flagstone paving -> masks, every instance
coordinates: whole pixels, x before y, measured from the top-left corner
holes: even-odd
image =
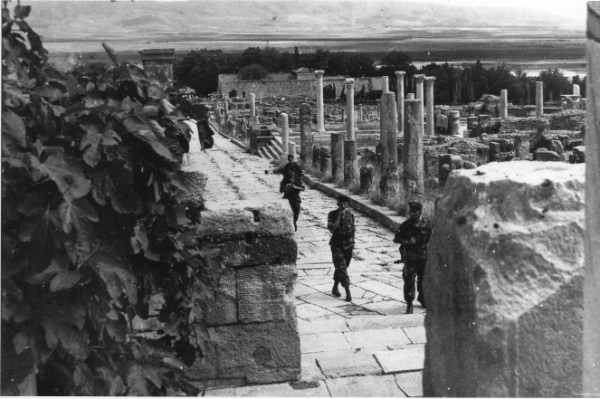
[[[393,263],[399,259],[398,246],[392,242],[393,232],[369,217],[355,211],[357,235],[354,257],[349,269],[353,301],[349,303],[332,295],[333,267],[328,243],[330,234],[326,227],[327,213],[336,208],[336,200],[318,191],[308,189],[302,193],[302,208],[296,234],[298,249],[297,267],[298,275],[295,290],[297,319],[301,342],[302,362],[302,378],[299,382],[209,390],[203,396],[322,397],[375,396],[422,396],[421,380],[424,357],[425,332],[423,323],[425,310],[416,303],[414,315],[404,315],[406,307],[402,293],[402,263]],[[273,166],[266,160],[250,154],[220,135],[215,135],[215,147],[202,154],[196,146],[192,149],[186,169],[202,171],[208,175],[209,194],[206,199],[207,208],[214,201],[244,199],[277,200],[287,204],[278,191],[281,175],[272,174]]]

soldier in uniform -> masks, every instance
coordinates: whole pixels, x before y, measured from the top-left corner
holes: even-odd
[[[349,208],[349,199],[343,195],[338,198],[338,209],[331,211],[328,215],[328,221],[327,226],[332,235],[329,243],[331,247],[333,263],[335,268],[334,276],[334,285],[332,290],[332,294],[337,297],[341,296],[338,287],[340,283],[344,287],[346,294],[345,300],[350,302],[352,299],[349,287],[350,282],[347,270],[351,262],[355,240],[355,225],[354,216]]]
[[[280,184],[280,192],[284,194],[283,198],[288,200],[293,213],[293,220],[295,229],[297,232],[297,222],[301,208],[301,203],[300,192],[306,190],[301,179],[303,172],[300,166],[294,162],[294,155],[290,154],[288,157],[288,161],[283,170],[283,178]]]
[[[405,263],[402,276],[404,280],[404,298],[407,304],[406,314],[413,314],[413,307],[412,303],[415,298],[415,278],[418,294],[417,299],[425,309],[425,303],[423,287],[423,278],[427,261],[427,247],[432,231],[430,222],[422,218],[422,204],[418,202],[409,202],[410,216],[406,221],[402,223],[395,235],[394,242],[401,244],[401,253]]]

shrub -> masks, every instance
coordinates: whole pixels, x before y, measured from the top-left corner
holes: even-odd
[[[203,320],[214,276],[207,273],[211,252],[196,239],[203,201],[187,187],[203,184],[199,175],[192,184],[180,168],[191,135],[180,114],[169,102],[163,88],[136,67],[118,62],[111,49],[105,46],[114,66],[81,68],[67,76],[45,67],[47,57],[40,38],[25,21],[32,8],[17,4],[12,19],[4,1],[3,17],[2,196],[2,395],[192,395],[198,393],[182,373],[196,358],[204,355],[209,336]],[[164,333],[157,338],[136,334],[131,325],[135,315],[147,319],[150,293],[162,292],[166,300],[159,319],[166,323]]]

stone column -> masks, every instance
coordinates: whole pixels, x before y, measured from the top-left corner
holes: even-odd
[[[313,142],[312,137],[311,127],[312,117],[312,111],[309,104],[305,103],[301,103],[299,108],[300,130],[301,145],[300,152],[300,158],[302,163],[305,167],[312,165]]]
[[[423,103],[424,99],[424,91],[423,84],[426,77],[424,74],[417,74],[412,78],[414,78],[416,85],[416,90],[415,88],[416,95],[416,99],[420,99]]]
[[[331,166],[332,174],[333,178],[336,183],[341,184],[344,180],[344,133],[331,133]]]
[[[359,104],[359,121],[363,122],[363,105],[361,104]]]
[[[256,97],[255,93],[250,93],[249,96],[250,97],[249,102],[250,102],[251,118],[257,117],[256,116],[256,112],[255,103]]]
[[[355,140],[355,125],[354,102],[354,79],[346,79],[346,111],[347,115],[346,120],[346,140],[350,141]]]
[[[382,79],[382,94],[385,93],[389,92],[389,77],[387,76],[383,76]]]
[[[288,144],[288,154],[292,154],[295,158],[297,155],[296,144],[294,141],[290,141]]]
[[[452,130],[451,129],[451,134],[454,135],[458,135],[460,132],[460,111],[455,110],[457,111],[450,111],[449,114],[450,122]]]
[[[501,106],[500,113],[500,118],[505,121],[508,117],[508,101],[507,96],[508,92],[506,89],[502,89],[504,90],[501,90],[500,101],[500,108]]]
[[[397,80],[396,82],[397,92],[396,100],[397,106],[398,132],[399,134],[403,134],[404,124],[404,82],[406,71],[397,71],[395,72]]]
[[[588,2],[587,27],[587,84],[586,93],[587,124],[589,131],[585,135],[586,185],[585,196],[586,203],[585,224],[586,231],[585,238],[584,304],[583,359],[583,396],[600,396],[600,244],[600,179],[600,8],[600,2]]]
[[[434,101],[434,87],[435,77],[425,77],[426,93],[426,119],[427,123],[426,128],[426,136],[435,136],[435,124]]]
[[[409,100],[414,100],[415,98],[415,94],[413,93],[408,93],[406,99]]]
[[[324,70],[315,70],[315,74],[317,81],[317,132],[321,133],[325,132],[324,123],[324,108],[323,85],[323,78]]]
[[[380,133],[381,155],[381,175],[380,188],[384,205],[389,203],[398,196],[399,189],[398,161],[397,148],[397,114],[395,98],[395,94],[388,91],[382,95],[380,106]]]
[[[536,117],[540,117],[543,116],[543,82],[541,81],[536,81]]]
[[[414,201],[422,201],[424,193],[424,169],[423,146],[423,139],[424,133],[422,121],[423,106],[422,101],[418,99],[405,101],[405,118],[402,159],[403,165],[403,183],[406,197],[404,202]]]
[[[354,101],[354,79],[346,79],[346,104],[347,108],[346,129],[346,139],[344,145],[344,182],[347,186],[358,180],[359,176],[357,157],[357,147],[355,137],[355,124]]]
[[[289,152],[289,118],[287,113],[280,113],[281,129],[282,149],[283,153],[281,158],[285,161]]]
[[[580,95],[580,86],[577,84],[573,84],[573,93],[571,94],[576,95]]]

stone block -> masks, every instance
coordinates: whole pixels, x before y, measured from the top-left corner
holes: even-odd
[[[409,397],[423,397],[422,376],[422,372],[411,372],[407,373],[395,374],[394,376],[398,385],[405,395]]]
[[[280,201],[264,202],[259,204],[251,199],[246,201],[224,202],[210,202],[210,209],[202,210],[202,223],[198,225],[199,229],[198,235],[202,240],[217,243],[240,240],[279,236],[286,236],[293,237],[292,212],[288,205]]]
[[[585,146],[577,146],[573,148],[573,163],[585,163]]]
[[[538,148],[533,154],[533,160],[536,161],[560,161],[562,160],[560,156],[556,152],[550,151],[549,151],[545,148]]]
[[[424,374],[424,396],[541,396],[546,397],[575,396],[582,392],[582,362],[583,297],[582,293],[585,165],[576,164],[516,161],[484,165],[476,171],[463,170],[449,177],[444,194],[438,199],[425,281],[427,308],[427,350]]]
[[[186,376],[191,380],[213,380],[217,378],[217,367],[216,348],[215,343],[211,342],[207,346],[207,353],[202,358],[198,357],[190,367],[186,369]]]
[[[422,370],[423,368],[425,356],[425,345],[411,345],[403,349],[388,351],[380,351],[375,353],[374,355],[386,374],[391,373],[405,372]]]
[[[215,288],[215,299],[213,303],[209,303],[206,321],[207,325],[212,326],[230,324],[235,324],[238,320],[238,307],[237,284],[237,278],[235,269],[229,268],[225,268],[222,273],[217,286]]]
[[[294,265],[282,265],[270,266],[266,265],[257,267],[238,269],[237,275],[238,311],[240,323],[248,323],[278,321],[296,321],[293,289],[296,279],[297,273]]]
[[[232,267],[264,265],[295,264],[297,257],[297,245],[293,236],[279,236],[267,238],[260,238],[252,237],[250,233],[245,240],[226,241],[218,244],[220,250],[220,260],[225,266]]]
[[[405,397],[404,393],[399,389],[394,376],[363,376],[340,378],[325,380],[332,397]]]
[[[344,350],[349,350],[350,347],[342,332],[337,332],[333,333],[325,333],[317,335],[309,335],[303,336],[302,349],[302,353],[313,353]]]
[[[366,375],[377,375],[382,373],[382,369],[377,362],[372,354],[366,353],[362,351],[357,352],[348,350],[350,351],[339,351],[320,354],[316,357],[317,363],[327,378],[335,378],[347,376]]]
[[[384,347],[389,346],[396,347],[402,347],[410,344],[411,342],[403,332],[399,329],[390,328],[388,329],[374,329],[359,331],[345,332],[344,336],[353,349],[375,347]]]
[[[217,353],[217,369],[219,378],[228,378],[245,377],[249,383],[262,383],[295,380],[299,378],[301,370],[300,355],[300,342],[296,324],[289,322],[284,323],[266,323],[246,325],[238,325],[217,327],[211,330],[211,337],[214,336]]]

